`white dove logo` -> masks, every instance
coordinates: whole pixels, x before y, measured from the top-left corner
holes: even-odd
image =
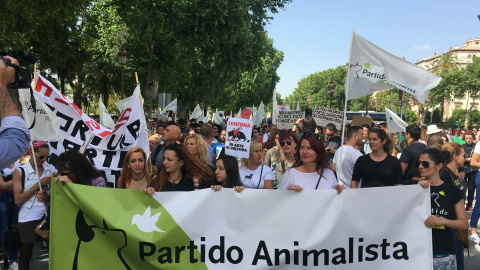
[[[148,206],[143,215],[134,215],[132,219],[132,225],[137,225],[138,229],[144,232],[148,233],[153,231],[157,231],[158,232],[163,233],[164,231],[158,228],[155,224],[157,222],[161,212],[158,213],[152,216],[151,215],[151,211],[150,206]]]

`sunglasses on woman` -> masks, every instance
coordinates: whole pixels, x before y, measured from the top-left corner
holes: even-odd
[[[288,140],[290,141],[282,142],[280,142],[281,147],[282,146],[285,146],[285,144],[290,145],[292,145],[292,141]]]
[[[427,168],[429,168],[430,164],[429,162],[425,161],[417,161],[415,164],[416,167],[420,167],[418,166],[422,165],[422,167]]]
[[[37,155],[39,160],[48,159],[49,159],[51,155],[41,155],[35,154]]]

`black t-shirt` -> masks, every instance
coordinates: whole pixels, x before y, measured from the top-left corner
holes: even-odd
[[[402,152],[401,156],[400,157],[400,162],[403,162],[408,164],[407,170],[405,172],[403,179],[406,183],[407,184],[412,184],[412,181],[411,183],[413,177],[420,177],[420,173],[419,172],[418,167],[415,166],[415,164],[419,159],[419,157],[424,150],[426,150],[426,148],[425,144],[421,143],[415,142],[406,147]]]
[[[191,176],[189,175],[184,175],[178,184],[175,184],[169,181],[168,180],[162,190],[163,191],[193,191],[194,189],[194,184]]]
[[[378,182],[386,186],[392,186],[402,183],[402,172],[400,163],[398,159],[388,154],[385,159],[379,162],[373,160],[370,156],[370,154],[367,154],[358,158],[355,164],[352,176],[352,181],[358,181],[362,180],[362,188],[369,186],[367,185],[374,182]]]
[[[447,181],[438,186],[430,186],[431,200],[431,214],[437,216],[452,220],[456,220],[455,209],[455,204],[464,198],[463,197],[462,192],[455,186]],[[456,254],[456,249],[451,228],[444,226],[438,226],[433,228],[432,229],[433,254]]]

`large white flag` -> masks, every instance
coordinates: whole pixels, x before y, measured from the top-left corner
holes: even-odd
[[[402,120],[399,116],[387,108],[385,108],[387,121],[387,125],[391,133],[398,133],[405,132],[406,128],[408,125],[407,123]]]
[[[197,119],[199,121],[203,121],[203,112],[200,107],[198,103],[194,110],[190,116],[190,119]]]
[[[277,124],[278,110],[276,96],[276,89],[275,87],[273,93],[272,110],[272,124],[276,125]]]
[[[261,102],[253,120],[254,120],[254,126],[255,126],[259,127],[262,122],[263,116],[265,113],[263,101],[261,101]]]
[[[98,105],[99,105],[99,112],[100,120],[100,124],[110,129],[114,129],[115,128],[115,124],[106,107],[102,101],[101,97],[100,97]]]
[[[19,89],[19,99],[22,106],[22,114],[27,125],[30,129],[31,137],[32,141],[61,141],[71,136],[67,133],[60,129],[60,120],[50,108],[36,96],[37,92],[33,92],[35,100],[36,107],[34,112],[31,102],[30,89]],[[32,123],[34,124],[32,128]]]
[[[419,102],[423,104],[427,98],[429,91],[440,83],[441,78],[434,74],[389,53],[358,35],[352,31],[352,36],[349,66],[345,89],[346,100],[362,97],[374,92],[394,87],[404,91],[414,96]]]
[[[300,108],[299,99],[297,99],[296,110],[296,111],[300,111]]]

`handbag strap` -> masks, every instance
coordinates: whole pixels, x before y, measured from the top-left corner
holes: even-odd
[[[321,173],[316,185],[315,189],[318,189],[319,184],[321,180],[323,173],[323,167],[322,169],[322,173]]]
[[[260,175],[259,182],[257,186],[257,188],[258,190],[261,182],[263,172],[263,168],[264,166],[262,163],[261,167],[262,166]]]

